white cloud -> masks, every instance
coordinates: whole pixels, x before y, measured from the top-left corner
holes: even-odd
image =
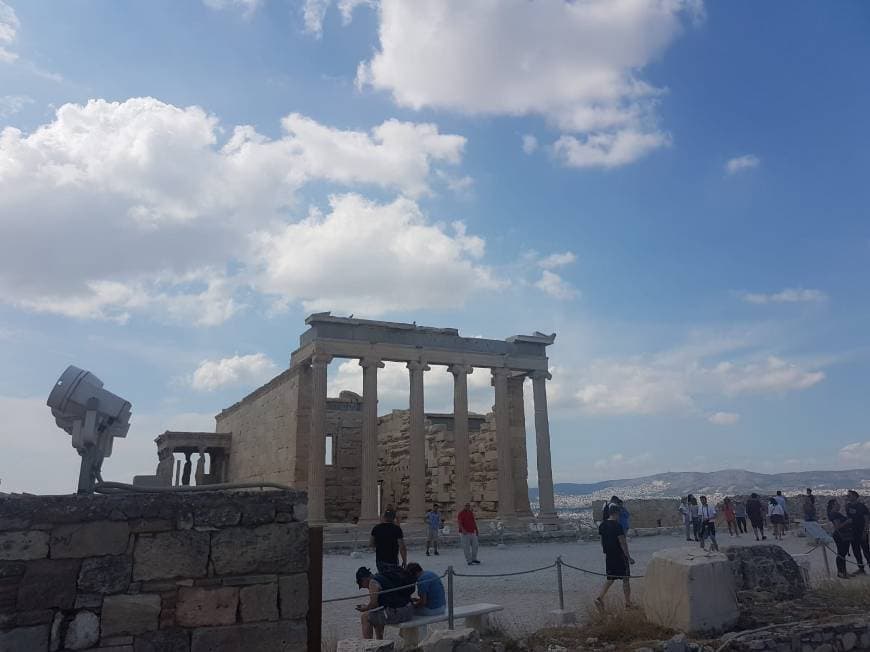
[[[549,270],[568,265],[576,262],[576,256],[573,252],[568,251],[560,253],[553,253],[543,258],[538,261],[538,267]]]
[[[233,292],[250,282],[246,272],[257,262],[244,258],[252,231],[280,237],[301,186],[319,180],[343,186],[374,186],[413,197],[431,192],[429,183],[442,166],[460,164],[465,138],[439,133],[436,126],[389,120],[367,132],[332,129],[296,113],[282,120],[283,136],[272,140],[246,125],[234,128],[223,145],[218,142],[224,131],[215,117],[198,107],[181,108],[150,98],[135,98],[122,102],[90,101],[85,105],[67,104],[58,109],[55,119],[28,134],[10,127],[0,131],[0,222],[5,236],[0,240],[0,298],[27,309],[79,317],[124,320],[137,313],[203,324],[218,324],[240,308]],[[410,231],[391,235],[394,246],[412,240],[426,220],[414,205],[415,220],[391,223]],[[482,250],[483,241],[461,233],[436,240],[470,254]],[[431,274],[431,262],[405,257],[403,273],[415,277]],[[384,305],[405,305],[387,285],[369,290],[387,294]],[[320,287],[296,288],[299,294],[315,296]],[[366,229],[348,216],[345,223],[358,231]],[[414,296],[412,306],[426,305],[426,296]],[[337,274],[340,266],[316,262]],[[462,263],[456,257],[442,256],[436,260]],[[472,269],[479,281],[482,267]]]
[[[736,354],[740,346],[723,343],[719,349],[713,345],[708,348],[689,346],[653,355],[637,356],[625,359],[599,359],[587,364],[567,382],[576,386],[575,397],[583,411],[595,414],[663,414],[668,413],[697,414],[700,404],[723,397],[780,394],[805,390],[824,380],[824,371],[808,369],[774,356],[733,361],[713,359],[729,353]]]
[[[20,22],[13,8],[8,4],[2,0],[0,0],[0,63],[10,63],[18,59],[18,55],[9,49],[15,40],[20,26]]]
[[[193,373],[190,383],[193,389],[200,391],[212,391],[226,387],[241,386],[256,387],[266,382],[277,374],[277,365],[263,353],[257,353],[242,356],[236,355],[232,357],[215,360],[203,360]]]
[[[262,0],[202,0],[204,5],[211,9],[218,10],[222,10],[239,8],[243,10],[245,16],[247,17],[253,14],[262,4]]]
[[[732,425],[738,422],[740,418],[740,414],[729,412],[717,412],[710,415],[707,420],[711,423],[717,425]]]
[[[303,18],[306,31],[318,37],[322,35],[323,24],[327,11],[334,2],[334,0],[305,0],[302,9]],[[337,6],[342,17],[342,21],[345,25],[351,22],[353,12],[359,6],[376,6],[378,0],[338,0]]]
[[[21,95],[6,95],[4,96],[0,96],[0,120],[8,118],[18,113],[28,104],[33,103],[33,99],[27,96]]]
[[[402,0],[380,1],[379,51],[358,67],[357,84],[389,92],[397,104],[415,109],[443,108],[471,114],[540,115],[566,135],[557,141],[556,152],[566,164],[581,167],[612,167],[627,164],[670,142],[670,137],[659,129],[656,105],[663,92],[640,79],[639,74],[646,65],[661,55],[682,31],[684,18],[700,16],[702,5],[698,0],[608,0],[532,3],[522,0],[468,2],[463,0],[411,4]]]
[[[744,293],[740,296],[745,302],[756,304],[783,303],[802,303],[813,302],[818,303],[826,301],[828,297],[823,291],[815,289],[788,288],[776,293]]]
[[[540,279],[533,285],[551,297],[560,300],[570,300],[576,298],[579,293],[573,286],[556,273],[546,269],[542,271]]]
[[[626,455],[623,453],[619,452],[595,461],[593,468],[600,471],[606,471],[609,473],[620,473],[635,472],[646,468],[652,460],[654,456],[649,452],[644,452],[637,455]]]
[[[849,443],[840,449],[838,455],[840,462],[846,465],[851,465],[864,466],[870,464],[870,441]]]
[[[658,132],[647,133],[627,129],[613,133],[594,133],[582,139],[571,136],[563,135],[554,144],[554,151],[557,157],[571,167],[587,168],[591,167],[612,168],[621,166],[636,161],[657,148],[671,145],[670,135]]]
[[[740,156],[730,159],[726,162],[725,167],[727,174],[732,175],[744,170],[752,169],[758,167],[760,164],[760,160],[756,155],[750,154]]]
[[[522,148],[525,154],[532,154],[538,149],[539,145],[538,139],[534,135],[528,134],[522,135]]]
[[[397,309],[454,308],[476,291],[497,289],[500,285],[488,268],[475,262],[484,254],[484,240],[466,234],[464,225],[457,223],[450,229],[428,222],[416,203],[404,197],[387,204],[377,204],[356,194],[331,198],[331,211],[326,215],[313,214],[307,219],[276,230],[257,233],[251,259],[260,261],[256,283],[257,290],[287,300],[300,300],[307,310],[331,310],[377,314]]]
[[[0,410],[5,415],[0,430],[0,446],[4,452],[0,460],[0,491],[67,494],[76,491],[80,458],[71,445],[69,436],[57,427],[45,402],[45,397],[16,397],[0,396]],[[113,455],[105,460],[102,471],[105,480],[131,482],[134,474],[154,474],[157,462],[155,437],[166,430],[214,432],[214,414],[194,413],[140,412],[134,403],[130,430],[127,437],[114,440]]]

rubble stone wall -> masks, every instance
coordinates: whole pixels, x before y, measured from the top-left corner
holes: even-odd
[[[99,650],[115,652],[171,651],[175,652],[300,650],[306,648],[308,601],[308,533],[305,494],[289,491],[245,492],[223,492],[97,495],[87,496],[0,496],[0,649],[4,652],[47,652],[57,650]]]
[[[361,456],[362,400],[360,396],[352,392],[342,391],[338,398],[327,399],[326,433],[332,437],[332,458],[325,468],[325,502],[326,516],[329,521],[350,523],[359,516],[361,496]]]

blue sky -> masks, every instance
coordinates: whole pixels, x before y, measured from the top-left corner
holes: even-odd
[[[166,429],[213,429],[213,415],[285,367],[310,311],[459,327],[463,334],[499,338],[537,330],[559,334],[551,352],[551,423],[556,481],[608,479],[662,471],[740,467],[763,471],[870,466],[870,437],[864,416],[868,372],[870,150],[870,7],[865,3],[703,3],[699,0],[444,2],[401,3],[395,0],[157,0],[150,2],[0,0],[0,404],[4,409],[0,490],[67,491],[74,485],[77,458],[43,404],[52,383],[68,363],[90,369],[134,405],[133,427],[105,467],[107,476],[124,479],[155,466],[153,437]],[[381,411],[407,406],[406,370],[388,365],[381,377]],[[426,409],[449,408],[450,376],[437,367],[426,376]],[[361,388],[360,368],[337,360],[330,368],[330,390]],[[487,376],[482,370],[471,377],[471,407],[484,411],[493,402]],[[536,484],[532,444],[529,482]]]

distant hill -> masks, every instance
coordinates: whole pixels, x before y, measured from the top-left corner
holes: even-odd
[[[658,498],[680,496],[688,494],[741,494],[755,492],[762,494],[771,494],[778,490],[788,493],[803,492],[807,487],[811,487],[820,494],[849,489],[870,487],[870,469],[862,469],[835,471],[809,471],[769,474],[758,473],[737,469],[728,469],[712,472],[669,472],[631,479],[613,480],[591,483],[557,483],[554,488],[556,496],[586,496],[602,493],[616,494],[624,498]],[[530,500],[537,501],[538,489],[529,489]]]

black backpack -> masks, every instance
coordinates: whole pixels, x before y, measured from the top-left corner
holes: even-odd
[[[397,569],[382,573],[378,573],[374,577],[382,589],[379,595],[379,604],[386,607],[397,608],[403,607],[411,603],[411,597],[415,590],[415,580],[408,572],[403,569]],[[407,588],[396,591],[384,592],[384,591],[404,586]]]

